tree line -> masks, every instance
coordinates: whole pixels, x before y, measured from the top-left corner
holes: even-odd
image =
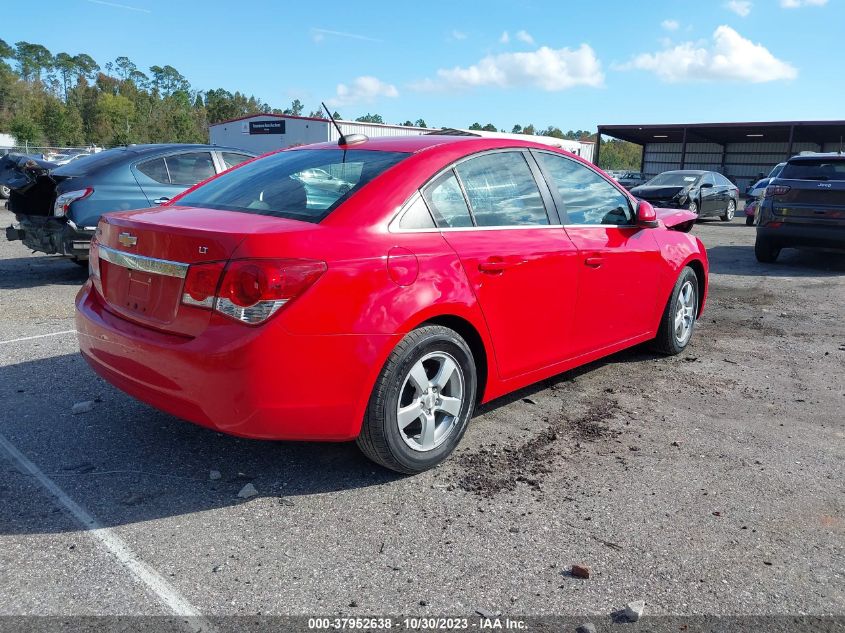
[[[208,125],[256,113],[305,116],[305,105],[295,98],[287,109],[278,109],[254,96],[222,89],[196,90],[173,65],[151,66],[146,73],[127,57],[121,56],[101,67],[89,54],[52,53],[43,45],[22,41],[11,45],[0,39],[0,131],[10,133],[19,143],[60,147],[93,144],[104,146],[161,142],[202,143],[208,141]],[[635,168],[639,165],[640,147],[620,140],[603,143],[601,155],[602,166],[611,169]],[[553,126],[538,131],[533,124],[523,126],[516,124],[510,132],[520,134],[539,134],[574,140],[595,140],[595,135],[583,130],[563,131]],[[368,113],[355,120],[372,123],[386,123],[381,115]],[[424,118],[410,119],[398,124],[424,128],[429,127]],[[492,124],[482,125],[476,122],[468,127],[473,130],[500,131]],[[320,107],[306,114],[315,118],[328,118]],[[339,112],[333,111],[333,118],[342,118]]]

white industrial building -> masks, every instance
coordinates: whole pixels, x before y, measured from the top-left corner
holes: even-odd
[[[329,120],[310,117],[272,114],[256,114],[225,121],[209,126],[210,144],[232,147],[258,153],[263,153],[294,146],[337,141],[339,137],[337,130]],[[363,134],[369,137],[421,135],[433,132],[443,134],[451,133],[489,137],[510,138],[525,140],[527,136],[494,132],[454,129],[439,129],[337,120],[343,134]],[[530,140],[565,149],[588,160],[593,158],[594,143],[573,141],[544,136],[532,136]]]
[[[238,118],[211,125],[209,129],[210,144],[233,147],[257,153],[261,153],[294,146],[325,142],[337,141],[339,137],[337,130],[329,120],[309,117],[271,114],[258,114]],[[363,134],[370,137],[420,135],[431,131],[431,129],[414,127],[338,120],[337,122],[344,135],[353,134]]]

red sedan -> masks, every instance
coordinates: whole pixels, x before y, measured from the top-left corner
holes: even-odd
[[[633,197],[601,171],[571,154],[525,140],[430,135],[305,146],[254,159],[202,184],[161,207],[103,216],[91,248],[91,276],[77,297],[76,320],[82,354],[96,372],[121,389],[163,411],[219,431],[252,438],[341,441],[355,439],[365,455],[393,470],[412,474],[433,467],[447,457],[463,436],[475,405],[644,341],[652,341],[662,353],[676,354],[687,346],[706,299],[708,263],[702,242],[687,233],[696,217],[685,210],[659,211]]]

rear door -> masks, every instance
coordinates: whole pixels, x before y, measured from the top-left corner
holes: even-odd
[[[570,351],[569,330],[575,307],[577,250],[561,228],[547,187],[538,186],[539,171],[530,153],[519,150],[487,152],[460,162],[430,183],[422,192],[436,222],[448,244],[456,251],[479,302],[492,338],[499,376],[506,379],[565,360]]]
[[[578,276],[577,302],[571,336],[576,356],[632,339],[653,330],[658,299],[657,288],[661,267],[661,255],[652,230],[636,227],[633,203],[623,191],[585,164],[556,153],[536,151],[536,155],[550,184],[568,236],[578,249],[576,272]]]

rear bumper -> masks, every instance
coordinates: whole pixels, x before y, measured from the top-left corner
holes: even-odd
[[[79,259],[87,259],[91,240],[94,234],[94,230],[86,230],[76,227],[63,218],[34,216],[17,216],[18,224],[6,228],[6,238],[10,241],[20,241],[31,250],[48,254],[58,254]]]
[[[770,242],[774,245],[780,247],[806,247],[827,248],[839,250],[845,250],[845,225],[798,223],[789,223],[785,222],[779,225],[766,224],[757,227],[757,236]]]
[[[197,338],[185,338],[143,327],[114,315],[104,305],[90,281],[83,286],[76,299],[76,322],[81,353],[93,369],[109,382],[134,397],[172,415],[229,434],[259,439],[337,441],[353,440],[358,434],[375,377],[400,335],[292,335],[273,320],[257,329],[232,322],[220,315],[213,316],[207,329]]]

